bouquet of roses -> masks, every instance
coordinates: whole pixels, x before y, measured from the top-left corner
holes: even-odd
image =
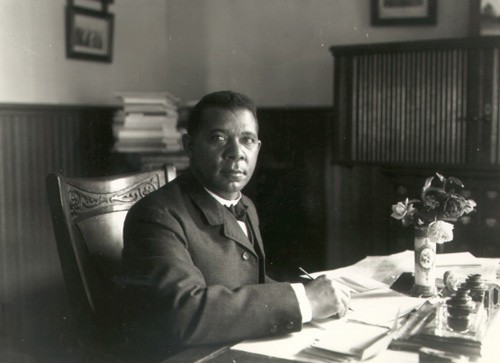
[[[471,199],[465,199],[459,192],[464,186],[462,182],[458,179],[453,177],[446,178],[437,172],[436,175],[426,179],[420,199],[407,199],[403,202],[399,202],[393,205],[391,217],[402,221],[403,226],[414,225],[416,228],[427,229],[427,236],[432,242],[439,243],[449,242],[453,239],[453,223],[465,214],[471,213],[476,206],[476,202]]]

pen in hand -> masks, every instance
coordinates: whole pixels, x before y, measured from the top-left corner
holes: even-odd
[[[299,267],[299,270],[307,276],[310,280],[314,280],[314,277],[311,275],[305,270],[301,267]]]
[[[299,269],[308,279],[312,280],[316,279],[313,276],[304,269],[301,267],[299,267]],[[349,307],[348,306],[348,310],[353,311],[353,309]]]

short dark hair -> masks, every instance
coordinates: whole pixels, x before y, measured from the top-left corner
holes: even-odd
[[[228,110],[243,109],[249,110],[253,115],[257,123],[257,127],[258,129],[257,108],[255,104],[248,96],[229,90],[224,90],[207,94],[196,104],[189,114],[187,125],[187,131],[189,135],[194,136],[199,131],[203,112],[205,110],[212,107],[216,107]]]

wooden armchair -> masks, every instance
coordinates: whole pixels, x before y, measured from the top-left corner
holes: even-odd
[[[123,244],[122,232],[125,216],[132,205],[149,193],[159,188],[177,176],[174,166],[167,166],[163,169],[134,174],[93,178],[69,178],[55,173],[47,175],[47,188],[56,241],[69,299],[77,319],[80,341],[92,341],[91,336],[102,334],[100,327],[105,326],[113,305],[109,295],[113,287],[112,278],[119,274]],[[103,341],[102,336],[96,340]]]

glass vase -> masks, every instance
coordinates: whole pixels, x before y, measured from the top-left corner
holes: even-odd
[[[415,228],[414,247],[414,284],[411,290],[411,295],[422,297],[429,297],[437,295],[436,280],[436,243],[430,241],[427,234],[427,228]]]

